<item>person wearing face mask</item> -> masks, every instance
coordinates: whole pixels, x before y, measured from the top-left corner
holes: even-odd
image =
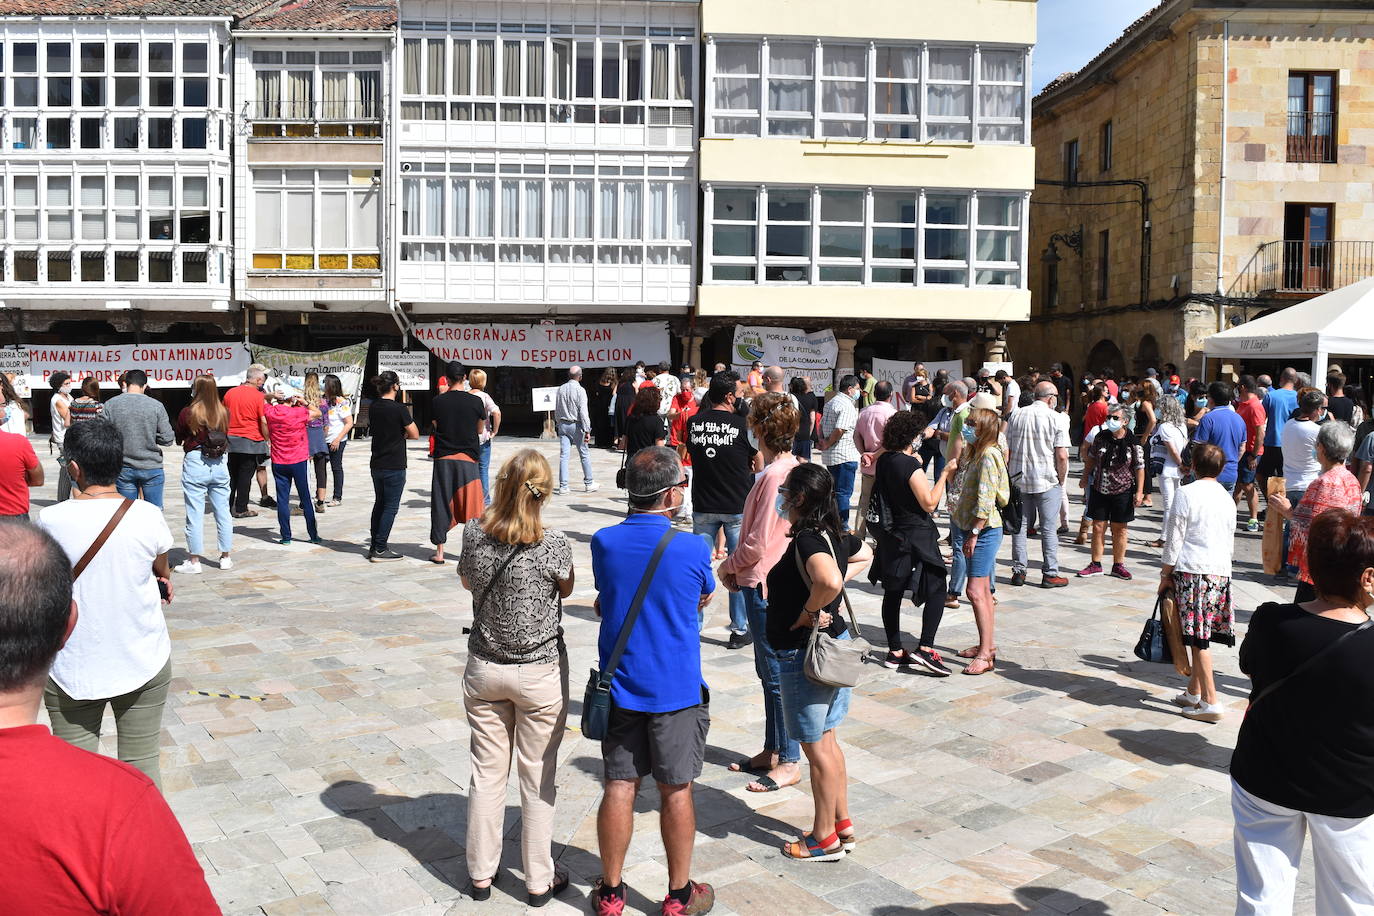
[[[859,468],[860,453],[853,436],[858,417],[857,405],[861,391],[858,378],[852,374],[840,378],[836,393],[826,404],[822,415],[821,435],[822,463],[830,472],[835,482],[834,490],[842,531],[849,532],[849,513],[855,475]]]
[[[1007,424],[1007,437],[1009,449],[1008,471],[1012,481],[1021,489],[1026,522],[1013,534],[1013,572],[1011,584],[1018,587],[1025,584],[1028,564],[1028,529],[1038,517],[1041,522],[1042,588],[1066,587],[1069,581],[1059,574],[1057,521],[1062,494],[1062,485],[1067,476],[1069,444],[1068,417],[1054,410],[1058,392],[1052,382],[1042,381],[1035,386],[1033,405],[1013,413]]]
[[[798,412],[785,395],[770,392],[753,399],[749,421],[751,437],[757,442],[764,464],[747,497],[737,549],[717,567],[717,576],[731,594],[742,594],[753,641],[755,669],[763,688],[765,710],[763,748],[758,754],[729,765],[732,772],[752,772],[758,777],[745,786],[750,792],[768,792],[800,782],[800,746],[787,736],[783,717],[778,659],[766,636],[767,597],[764,580],[788,547],[788,525],[779,487],[790,471],[800,463],[791,448],[799,426]]]
[[[1367,701],[1374,691],[1369,608],[1374,601],[1374,519],[1331,510],[1313,521],[1307,550],[1316,598],[1305,602],[1261,604],[1254,612],[1239,652],[1240,669],[1252,679],[1250,705],[1241,724],[1230,766],[1238,914],[1294,913],[1294,893],[1306,835],[1310,831],[1315,873],[1315,900],[1310,912],[1350,914],[1368,911],[1374,873],[1374,705]]]
[[[1312,520],[1323,513],[1335,509],[1359,514],[1363,507],[1363,492],[1358,480],[1345,465],[1354,447],[1354,432],[1344,423],[1332,422],[1319,425],[1309,422],[1308,426],[1316,429],[1317,433],[1312,452],[1321,472],[1304,487],[1299,498],[1290,490],[1287,494],[1270,496],[1270,507],[1289,521],[1288,564],[1297,569],[1299,581],[1294,601],[1301,602],[1309,600],[1315,596],[1308,567],[1307,546]],[[1290,426],[1302,421],[1292,420]]]
[[[59,371],[50,376],[49,383],[54,392],[50,404],[50,448],[57,455],[59,470],[57,493],[58,502],[70,499],[71,481],[66,468],[67,463],[63,453],[63,445],[66,431],[72,424],[70,409],[72,401],[71,393],[73,386],[70,375],[65,372]]]
[[[1221,448],[1226,458],[1226,465],[1217,480],[1226,489],[1234,489],[1238,476],[1239,461],[1247,439],[1246,422],[1232,406],[1235,389],[1230,382],[1219,380],[1209,384],[1208,394],[1209,409],[1198,425],[1194,438],[1194,444],[1211,443]]]
[[[1288,504],[1295,506],[1300,503],[1306,490],[1322,472],[1322,466],[1316,451],[1316,443],[1326,408],[1326,396],[1317,389],[1307,388],[1298,393],[1296,409],[1282,427],[1280,438],[1286,499]],[[1292,531],[1291,522],[1285,526],[1284,556],[1288,555]],[[1288,568],[1279,572],[1280,583],[1285,582],[1293,570],[1291,562]],[[1274,497],[1270,497],[1269,504],[1274,505]]]
[[[1084,517],[1092,521],[1091,563],[1077,574],[1081,577],[1103,576],[1102,564],[1107,526],[1111,526],[1113,562],[1110,572],[1112,576],[1127,580],[1133,578],[1124,563],[1127,543],[1127,525],[1134,520],[1134,509],[1143,503],[1144,467],[1143,451],[1137,438],[1126,429],[1119,405],[1110,409],[1105,423],[1085,440],[1083,473],[1079,484],[1088,497]]]
[[[706,913],[715,901],[712,887],[689,878],[696,825],[691,786],[702,772],[710,722],[709,691],[702,674],[698,618],[714,589],[708,540],[673,533],[669,519],[681,508],[685,478],[675,451],[655,446],[641,451],[625,466],[630,515],[620,523],[597,531],[591,542],[592,567],[597,597],[594,607],[601,619],[598,647],[600,669],[605,670],[639,588],[644,587],[642,605],[611,683],[611,708],[606,738],[600,743],[604,769],[604,790],[597,819],[602,875],[590,892],[595,913],[622,913],[626,895],[623,868],[634,827],[634,809],[641,781],[651,777],[657,785],[661,827],[667,862],[668,894],[663,911]],[[660,562],[650,571],[653,555],[660,550]],[[724,418],[725,411],[711,410],[706,415]],[[734,398],[734,379],[729,384],[729,398]]]
[[[762,465],[758,450],[750,441],[748,425],[736,412],[739,376],[732,370],[717,374],[711,381],[706,398],[710,408],[698,411],[687,423],[687,447],[693,470],[691,477],[692,524],[694,533],[713,546],[719,532],[724,531],[726,555],[734,552],[739,539],[746,499],[754,482],[753,473]],[[729,648],[736,649],[749,645],[751,637],[743,594],[736,592],[729,595]]]
[[[854,433],[854,440],[860,452],[861,484],[856,526],[856,535],[863,539],[867,535],[866,510],[874,486],[876,462],[883,449],[883,431],[897,410],[889,401],[892,391],[891,383],[884,381],[876,384],[873,389],[874,402],[859,412]]]

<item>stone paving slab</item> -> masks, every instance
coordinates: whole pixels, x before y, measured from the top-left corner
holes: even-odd
[[[1159,531],[1159,509],[1147,510],[1132,528],[1128,560],[1136,579],[1073,579],[1067,589],[1011,588],[1009,537],[998,562],[997,673],[937,680],[899,671],[879,671],[855,694],[850,716],[838,732],[850,767],[852,813],[863,838],[855,854],[836,864],[791,863],[778,850],[810,820],[809,784],[755,796],[725,764],[760,748],[763,710],[750,652],[724,649],[726,610],[723,589],[712,603],[702,651],[714,709],[705,771],[695,791],[699,822],[694,877],[715,883],[721,916],[860,914],[882,915],[1222,913],[1234,906],[1227,767],[1248,688],[1231,649],[1213,652],[1227,719],[1216,726],[1187,721],[1168,700],[1183,685],[1171,668],[1139,662],[1130,651],[1153,602],[1159,556],[1145,545]],[[319,517],[323,547],[277,545],[273,510],[237,524],[234,570],[177,578],[177,601],[166,611],[173,638],[173,682],[162,735],[164,787],[226,914],[453,914],[479,911],[462,893],[469,765],[461,686],[471,605],[450,564],[427,563],[429,464],[417,443],[392,544],[407,559],[385,566],[364,561],[371,500],[365,440],[345,454],[345,503]],[[600,750],[577,732],[578,696],[561,748],[555,855],[575,887],[543,913],[586,912],[585,894],[599,873],[594,822],[600,790]],[[573,684],[593,664],[596,631],[588,545],[592,533],[624,515],[612,483],[619,457],[600,450],[593,459],[603,491],[554,499],[547,521],[572,537],[578,580],[564,613]],[[630,912],[656,912],[667,877],[650,788],[639,801],[626,871]],[[512,780],[502,875],[484,914],[524,912],[517,792]],[[1258,535],[1237,535],[1236,593],[1242,627],[1256,603],[1276,597],[1260,572]],[[177,541],[173,565],[185,557],[179,451],[168,450],[166,512]],[[977,639],[967,603],[946,613],[938,644],[947,657]],[[863,582],[850,592],[866,636],[881,645],[880,594]],[[499,439],[492,469],[518,448],[535,447],[557,464],[556,441]],[[1060,561],[1067,573],[1088,563],[1086,549],[1064,541]],[[1310,858],[1304,862],[1297,909],[1312,908]],[[908,607],[903,622],[911,645],[920,617]],[[194,690],[262,697],[250,700],[197,696]],[[36,493],[38,506],[54,498],[51,484]],[[111,721],[102,750],[114,752]]]

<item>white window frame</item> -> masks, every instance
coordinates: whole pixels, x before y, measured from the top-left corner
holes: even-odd
[[[247,223],[247,247],[248,269],[253,272],[284,272],[295,274],[309,271],[331,275],[345,273],[380,271],[382,234],[380,222],[374,232],[375,244],[360,243],[359,223],[353,218],[359,209],[356,199],[375,194],[373,206],[380,220],[380,179],[373,168],[354,169],[346,165],[330,167],[279,166],[254,168],[249,175],[251,210]],[[287,244],[288,198],[290,194],[311,195],[310,246]],[[346,237],[343,245],[325,245],[323,239],[323,197],[328,194],[340,194],[345,197]],[[278,214],[279,239],[277,245],[259,245],[255,237],[257,213],[264,194],[274,196]],[[342,183],[323,182],[320,172],[344,172],[346,177]],[[346,257],[347,265],[339,267],[324,266],[324,258]],[[289,173],[310,173],[310,183],[288,181]],[[255,264],[259,256],[279,259],[278,266]],[[309,265],[293,266],[291,258],[309,258]],[[377,266],[359,266],[369,259],[375,261]],[[361,181],[364,173],[373,173],[366,184]]]

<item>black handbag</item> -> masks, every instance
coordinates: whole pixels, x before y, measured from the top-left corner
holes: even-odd
[[[1161,594],[1156,601],[1152,615],[1145,623],[1140,636],[1134,648],[1134,655],[1143,661],[1165,664],[1173,664],[1172,654],[1169,648],[1160,614],[1163,595]]]
[[[615,484],[618,489],[626,489],[626,465],[628,457],[628,441],[626,441],[626,448],[622,453],[622,462],[621,467],[617,470],[615,478]]]
[[[890,507],[883,493],[883,486],[876,479],[877,472],[875,468],[875,483],[870,495],[869,501],[863,509],[866,528],[887,532],[891,532],[894,526],[894,518]]]
[[[623,623],[615,645],[604,670],[592,669],[583,699],[581,730],[584,736],[592,740],[603,740],[607,735],[611,710],[611,687],[615,674],[644,601],[649,585],[669,542],[678,533],[670,527],[663,535],[656,546],[643,575]]]
[[[1020,531],[1024,521],[1024,509],[1021,490],[1015,484],[1009,484],[1009,498],[1007,504],[999,509],[1003,523],[1002,528],[1004,534],[1015,535]]]

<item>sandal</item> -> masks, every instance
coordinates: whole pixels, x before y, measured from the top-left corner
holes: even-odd
[[[956,654],[959,658],[970,659],[975,659],[979,657],[979,646],[974,646],[960,651]],[[994,647],[991,654],[995,657],[998,650]]]
[[[757,794],[776,791],[780,789],[798,785],[800,782],[800,774],[795,782],[786,784],[779,784],[770,776],[765,774],[757,778],[750,783],[746,785],[746,790]],[[756,784],[764,788],[757,789],[751,788]]]
[[[836,861],[845,857],[846,853],[837,833],[833,833],[823,842],[817,842],[811,834],[804,835],[802,839],[784,844],[782,850],[784,856],[799,861],[821,862]]]
[[[1164,541],[1161,539],[1157,539],[1151,542],[1147,542],[1146,546],[1157,549],[1162,549],[1164,546]]]
[[[429,559],[430,562],[437,565],[445,565],[446,559],[437,555],[432,555]]]
[[[727,769],[731,772],[746,773],[767,773],[771,767],[764,765],[758,765],[754,763],[752,758],[742,758],[736,762],[728,765]]]
[[[962,673],[966,675],[981,675],[995,670],[995,654],[988,656],[983,656],[979,655],[974,657],[972,664],[966,667]],[[975,670],[975,666],[982,662],[984,666]]]
[[[836,823],[836,832],[846,853],[851,852],[856,848],[857,842],[856,835],[853,829],[852,821],[847,818]]]

